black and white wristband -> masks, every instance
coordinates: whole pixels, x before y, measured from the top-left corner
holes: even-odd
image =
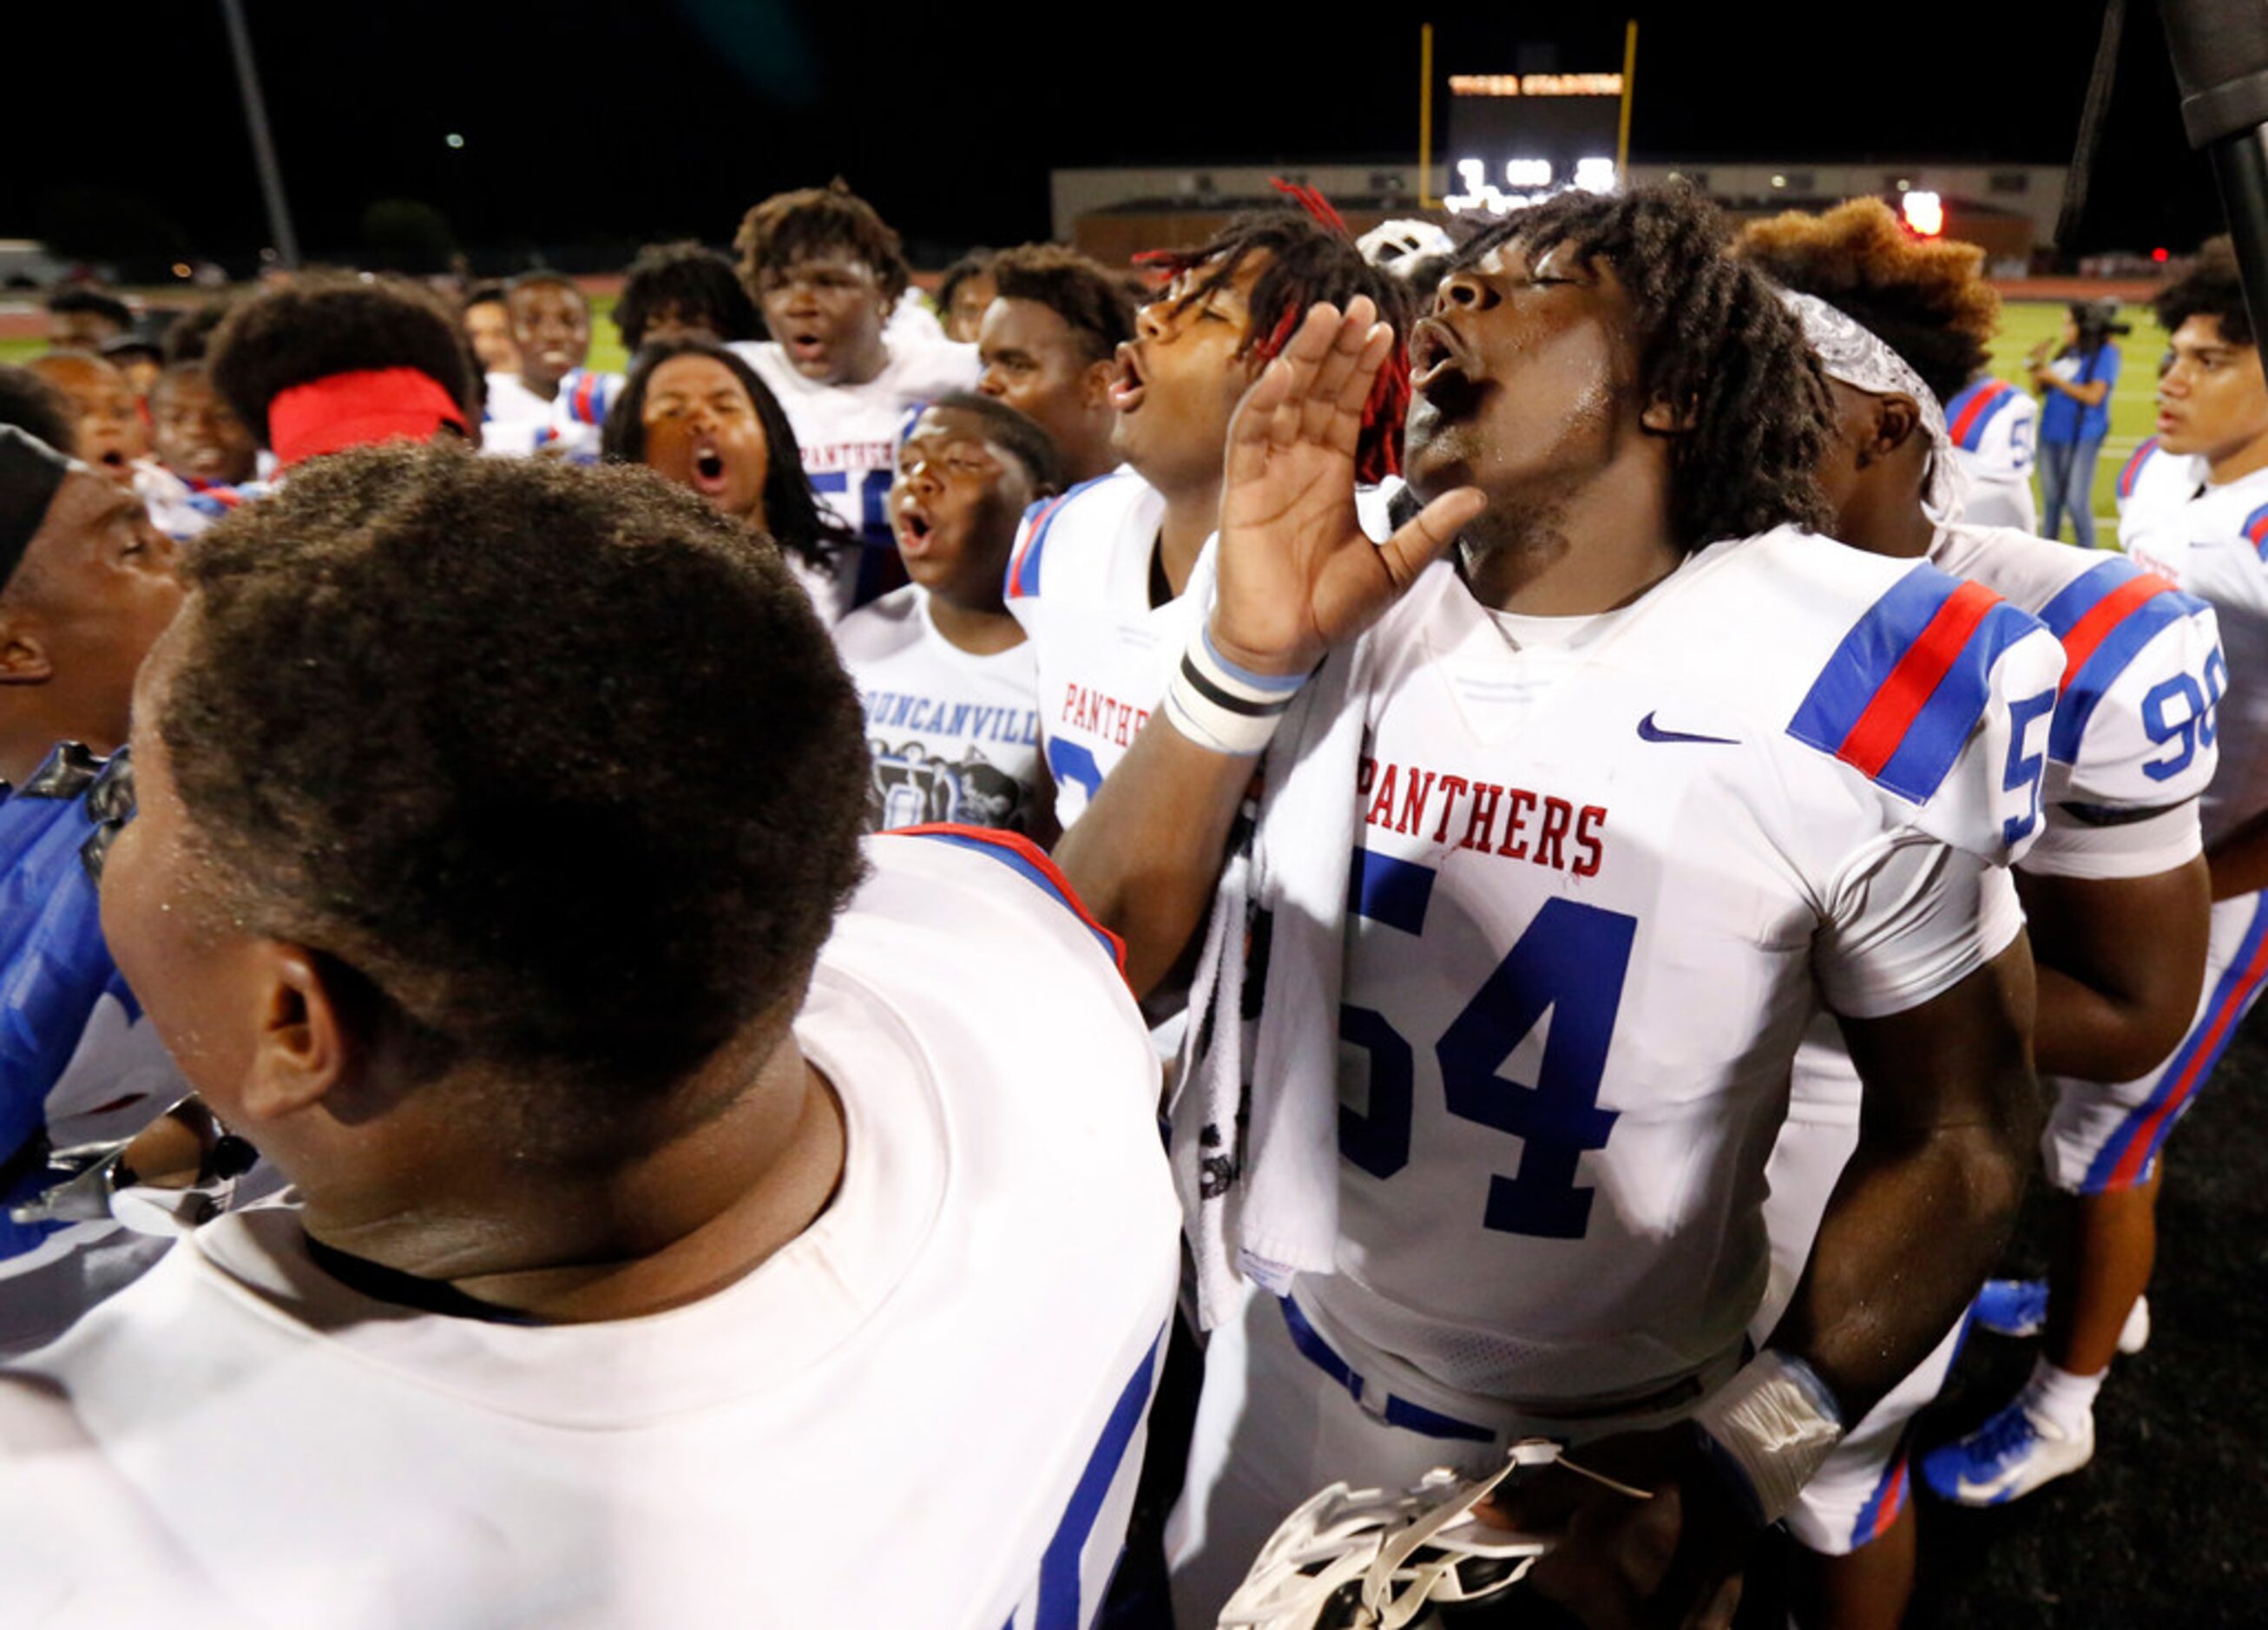
[[[1170,723],[1187,738],[1210,750],[1236,756],[1254,756],[1264,750],[1307,675],[1259,675],[1227,660],[1211,642],[1209,629],[1202,622],[1183,653],[1167,690],[1164,711]]]

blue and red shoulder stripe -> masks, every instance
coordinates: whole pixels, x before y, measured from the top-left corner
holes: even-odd
[[[1108,474],[1077,483],[1053,498],[1039,500],[1027,508],[1023,528],[1023,542],[1014,550],[1006,572],[1003,597],[1010,600],[1030,597],[1039,592],[1043,553],[1054,523],[1064,507],[1083,492],[1113,477]]]
[[[2073,580],[2043,607],[2039,615],[2066,649],[2066,663],[2050,736],[2050,756],[2059,763],[2073,763],[2093,712],[2105,692],[2144,647],[2169,625],[2205,610],[2205,601],[2179,592],[2170,582],[2122,557],[2110,557]]]
[[[927,823],[894,829],[878,836],[887,837],[917,837],[944,843],[988,856],[1042,890],[1077,918],[1110,958],[1123,977],[1126,970],[1123,941],[1093,917],[1061,871],[1046,853],[1022,836],[1004,830],[950,823]]]
[[[2268,503],[2252,510],[2246,517],[2242,527],[2242,534],[2264,558],[2268,558]]]
[[[1914,803],[1925,802],[1938,791],[1991,700],[1991,671],[2003,652],[2039,626],[2034,619],[1980,585],[1956,579],[1926,564],[1918,564],[1872,605],[1846,634],[1790,721],[1789,734],[1852,765],[1876,783]]]
[[[1988,376],[1972,383],[1945,405],[1948,436],[1956,446],[1967,451],[1976,451],[1991,421],[2007,407],[2016,393],[2005,380]]]
[[[2151,437],[2140,443],[2122,468],[2117,484],[2117,497],[2122,500],[2131,498],[2143,467],[2155,453],[2159,445],[2157,437]]]

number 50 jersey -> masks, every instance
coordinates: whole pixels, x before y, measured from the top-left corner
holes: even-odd
[[[1451,1414],[1460,1396],[1543,1405],[1637,1398],[1683,1382],[1737,1343],[1767,1278],[1762,1182],[1800,1036],[1820,1007],[1865,1018],[1897,1013],[1936,997],[2007,945],[2019,922],[2001,866],[2032,838],[2063,653],[2042,624],[1981,586],[1788,528],[1706,548],[1631,607],[1586,619],[1491,614],[1449,570],[1435,570],[1374,630],[1349,889],[1340,1033],[1340,1241],[1334,1274],[1299,1278],[1292,1294],[1329,1339],[1412,1366]]]

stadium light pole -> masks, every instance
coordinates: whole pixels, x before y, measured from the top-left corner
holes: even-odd
[[[1435,206],[1430,189],[1433,26],[1429,23],[1421,26],[1421,64],[1419,153],[1420,209],[1430,210]]]
[[[1624,62],[1621,106],[1619,110],[1616,168],[1616,176],[1620,181],[1627,176],[1631,114],[1634,94],[1635,62],[1638,26],[1637,20],[1633,18],[1626,21],[1625,50]]]
[[[269,125],[249,36],[239,0],[220,0],[249,129],[270,233],[282,267],[294,269],[299,263],[298,250]]]

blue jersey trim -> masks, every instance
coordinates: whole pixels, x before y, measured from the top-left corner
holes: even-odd
[[[2075,763],[2093,712],[2104,695],[2140,652],[2167,627],[2206,608],[2202,600],[2167,588],[2136,604],[2097,642],[2077,669],[2066,674],[2051,729],[2048,752],[2054,761],[2068,764]],[[2038,614],[2061,642],[2101,601],[2146,572],[2129,559],[2115,557],[2102,562],[2061,590]]]
[[[1055,524],[1065,508],[1082,493],[1115,477],[1116,471],[1075,484],[1058,496],[1036,501],[1026,512],[1027,521],[1034,524],[1034,535],[1022,549],[1011,557],[1005,594],[1008,598],[1025,598],[1038,594],[1041,586],[1042,554]]]
[[[1126,1457],[1148,1406],[1157,1363],[1157,1344],[1153,1343],[1125,1384],[1084,1468],[1057,1529],[1042,1557],[1034,1630],[1084,1630],[1086,1619],[1080,1612],[1081,1560],[1102,1506]]]
[[[1980,393],[1992,392],[1990,400],[1984,402],[1956,443],[1962,450],[1975,452],[1979,448],[1986,428],[2015,400],[2015,389],[1997,379],[1985,379],[1968,387],[1945,406],[1945,416],[1948,423],[1957,423]]]

